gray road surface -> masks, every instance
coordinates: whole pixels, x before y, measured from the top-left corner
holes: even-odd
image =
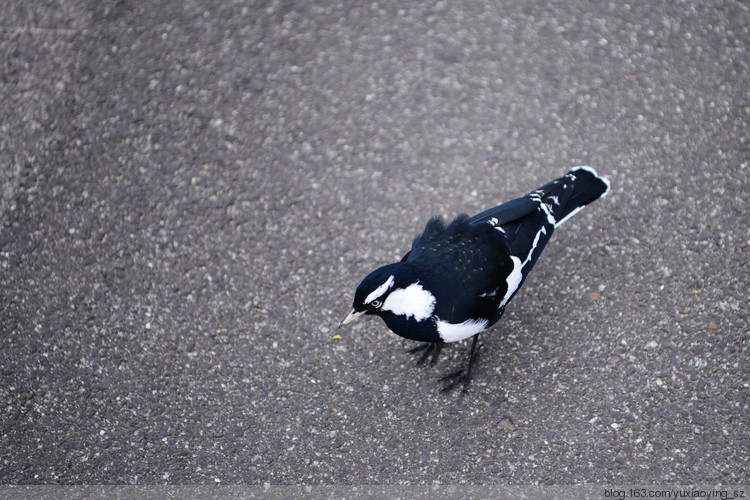
[[[749,255],[750,7],[743,1],[507,2],[98,1],[32,2],[7,0],[0,12],[0,178],[3,182],[0,247],[0,483],[217,484],[397,484],[746,483],[750,481]],[[465,342],[446,350],[438,367],[416,367],[404,341],[373,319],[338,331],[359,280],[372,269],[400,257],[431,215],[478,211],[524,193],[580,164],[591,165],[611,179],[612,193],[561,227],[502,321],[487,335],[469,393],[440,395],[437,378],[464,358]]]

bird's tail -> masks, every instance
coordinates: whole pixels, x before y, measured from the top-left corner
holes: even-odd
[[[610,189],[609,181],[605,178],[598,175],[595,170],[589,167],[583,166],[572,170],[562,177],[544,186],[536,191],[544,202],[551,208],[551,214],[555,220],[555,227],[561,224],[588,204],[606,195]]]

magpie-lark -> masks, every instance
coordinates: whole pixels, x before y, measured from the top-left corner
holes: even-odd
[[[431,364],[435,362],[443,344],[473,337],[469,356],[459,368],[439,380],[449,381],[442,391],[447,391],[463,381],[465,391],[469,384],[472,364],[482,346],[477,347],[478,334],[496,323],[538,259],[555,228],[586,205],[607,194],[610,182],[588,167],[580,167],[524,196],[472,216],[460,215],[448,224],[441,218],[435,217],[428,222],[422,234],[413,240],[411,249],[399,262],[384,266],[370,273],[356,289],[352,310],[338,326],[344,326],[365,313],[380,316],[392,331],[405,338],[424,342],[409,352],[422,352],[418,365],[431,355]]]

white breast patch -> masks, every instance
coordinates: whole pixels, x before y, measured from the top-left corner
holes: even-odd
[[[436,322],[438,333],[444,342],[453,342],[462,340],[470,337],[484,330],[487,326],[489,322],[485,319],[470,319],[458,324],[455,324],[440,320]]]

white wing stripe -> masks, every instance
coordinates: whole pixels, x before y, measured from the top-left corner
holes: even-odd
[[[543,225],[537,233],[534,240],[531,248],[525,260],[521,262],[520,258],[515,256],[511,256],[514,265],[513,269],[506,279],[507,285],[507,290],[499,307],[500,308],[504,307],[518,288],[522,280],[522,269],[530,260],[542,234],[546,234],[546,229]]]

